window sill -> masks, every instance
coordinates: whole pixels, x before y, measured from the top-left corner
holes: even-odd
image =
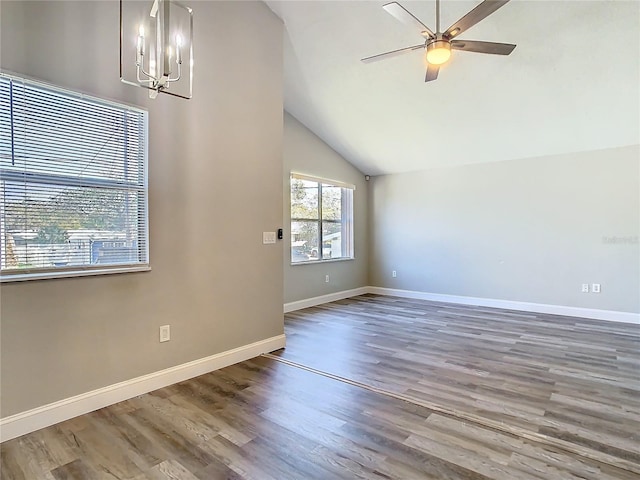
[[[101,275],[151,271],[150,265],[146,264],[144,265],[107,267],[105,268],[82,269],[58,271],[54,271],[23,273],[4,273],[0,275],[0,283],[20,282],[24,281],[41,280],[61,278],[68,278]]]
[[[341,262],[350,261],[354,261],[356,257],[344,257],[346,258],[341,258],[321,260],[313,260],[298,262],[290,262],[290,266],[309,265],[316,265],[321,264]]]

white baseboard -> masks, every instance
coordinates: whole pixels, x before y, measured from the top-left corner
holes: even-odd
[[[346,290],[329,294],[292,302],[284,304],[284,313],[286,313],[326,303],[369,293],[369,287],[362,287],[354,289]]]
[[[284,304],[284,312],[286,313],[334,301],[369,293],[381,295],[420,299],[431,301],[507,309],[520,311],[550,314],[636,324],[640,324],[640,314],[628,312],[615,311],[578,307],[496,299],[443,294],[369,286],[367,286],[297,301]]]
[[[282,334],[217,354],[95,390],[0,419],[0,442],[8,440],[107,406],[219,369],[285,347],[286,337]]]
[[[602,320],[636,324],[640,324],[640,314],[625,312],[566,306],[558,305],[542,304],[527,302],[472,297],[433,293],[377,287],[368,287],[367,293],[417,299],[458,304],[481,306],[523,311]]]

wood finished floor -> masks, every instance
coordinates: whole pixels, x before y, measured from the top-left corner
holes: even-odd
[[[286,318],[287,349],[276,353],[283,359],[304,365],[462,414],[458,416],[384,395],[269,358],[260,357],[120,403],[1,444],[1,479],[259,479],[336,479],[341,478],[386,479],[640,479],[638,457],[640,409],[640,388],[638,376],[640,335],[638,326],[563,317],[457,306],[389,297],[363,296],[288,314]],[[511,427],[566,441],[595,453],[589,458],[508,432]],[[489,428],[485,423],[468,421],[463,414],[503,423],[505,428]],[[632,468],[619,468],[608,462],[611,458],[626,462]],[[592,458],[602,453],[604,461]]]
[[[501,423],[510,430],[530,432],[574,445],[576,450],[628,465],[640,473],[640,328],[636,325],[478,307],[465,306],[383,296],[368,295],[290,313],[286,317],[288,347],[279,356],[294,362],[411,398],[424,405],[435,404],[470,417],[487,419],[487,424]]]

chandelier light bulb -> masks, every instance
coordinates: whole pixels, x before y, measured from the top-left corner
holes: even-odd
[[[144,56],[145,52],[144,33],[144,29],[143,25],[140,25],[137,39],[136,52],[136,64],[142,63],[142,57]]]

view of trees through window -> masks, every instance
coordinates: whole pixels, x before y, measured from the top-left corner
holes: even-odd
[[[2,218],[4,235],[2,262],[2,269],[49,267],[94,264],[137,262],[137,229],[138,199],[135,193],[84,187],[40,188],[36,185],[31,185],[26,194],[24,184],[2,181],[0,187],[4,201]]]
[[[353,189],[328,183],[319,179],[302,178],[294,174],[291,178],[291,261],[294,263],[353,257],[352,210]]]

